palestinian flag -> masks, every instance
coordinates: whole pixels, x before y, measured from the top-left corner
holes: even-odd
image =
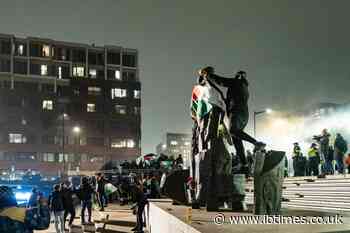
[[[191,104],[191,111],[194,117],[198,120],[202,119],[203,117],[211,111],[212,107],[212,106],[208,101],[208,97],[205,93],[206,91],[206,87],[199,85],[195,85],[192,91]]]

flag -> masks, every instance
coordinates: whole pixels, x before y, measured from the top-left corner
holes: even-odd
[[[212,106],[208,101],[208,99],[205,94],[205,87],[200,85],[195,85],[192,91],[191,104],[191,110],[194,114],[197,120],[201,119],[212,110]]]
[[[105,186],[105,192],[107,195],[107,196],[115,192],[116,190],[117,192],[117,188],[113,185],[111,183],[107,183]]]

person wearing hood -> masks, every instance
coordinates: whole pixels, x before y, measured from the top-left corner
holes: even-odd
[[[39,197],[38,204],[35,208],[22,208],[17,206],[17,202],[11,188],[4,186],[0,186],[0,232],[23,233],[33,233],[34,230],[44,230],[49,228],[50,222],[50,214],[47,202],[43,197]]]

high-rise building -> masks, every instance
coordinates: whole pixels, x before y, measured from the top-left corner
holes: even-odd
[[[141,136],[141,86],[138,69],[138,50],[124,48],[116,46],[99,46],[59,41],[48,39],[30,37],[26,38],[18,38],[12,35],[6,35],[0,34],[0,169],[38,170],[44,173],[57,174],[63,171],[74,170],[98,170],[105,162],[137,158],[140,154]]]
[[[191,149],[191,135],[189,134],[177,133],[166,133],[165,143],[161,143],[156,146],[156,152],[159,156],[160,152],[169,156],[173,156],[176,160],[179,154],[181,154],[183,158],[185,166],[189,165]]]

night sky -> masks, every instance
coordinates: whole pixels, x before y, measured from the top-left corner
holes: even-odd
[[[253,0],[233,0],[221,1],[204,0],[198,1],[188,0],[56,0],[0,0],[0,33],[51,38],[58,40],[87,43],[119,45],[125,47],[135,48],[139,50],[140,74],[142,85],[142,147],[144,153],[154,151],[156,145],[163,139],[166,132],[190,132],[191,124],[189,113],[189,100],[195,72],[199,67],[210,64],[215,67],[218,73],[229,76],[239,69],[246,69],[249,78],[251,94],[250,104],[251,110],[258,110],[268,107],[279,110],[293,111],[307,106],[312,103],[329,101],[341,103],[350,102],[350,32],[349,28],[350,16],[350,1],[346,0]]]

